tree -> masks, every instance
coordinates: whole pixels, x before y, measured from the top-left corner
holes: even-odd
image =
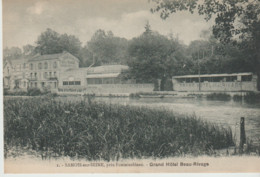
[[[77,57],[79,57],[79,52],[81,49],[81,44],[80,40],[76,37],[72,35],[62,34],[61,36],[60,34],[59,41],[59,45],[62,51],[66,51]]]
[[[23,47],[23,55],[34,55],[35,53],[35,47],[32,45],[28,44],[24,46]]]
[[[40,55],[49,54],[53,54],[62,52],[62,48],[61,48],[59,40],[60,40],[60,33],[59,35],[56,31],[52,31],[54,30],[48,28],[45,32],[41,33],[41,34],[36,42],[36,49],[35,47],[36,52],[42,54]]]
[[[16,59],[22,56],[22,50],[18,47],[12,47],[10,48],[6,47],[5,49],[4,47],[3,54],[3,58],[6,59]]]
[[[153,82],[159,79],[171,78],[174,72],[172,69],[178,59],[182,60],[183,58],[177,52],[177,44],[170,40],[165,36],[159,34],[159,33],[151,31],[150,26],[146,24],[144,33],[138,37],[133,39],[130,43],[128,50],[129,59],[128,63],[129,67],[129,73],[132,78],[136,79],[137,82]]]
[[[42,55],[47,54],[51,54],[60,53],[64,51],[66,51],[78,57],[79,56],[79,52],[81,48],[81,44],[80,40],[76,37],[72,35],[62,34],[62,35],[53,30],[48,28],[45,32],[41,33],[41,34],[36,42],[37,45],[36,46],[35,50],[36,52],[41,54]]]
[[[255,63],[252,65],[251,71],[257,73],[258,77],[258,87],[260,90],[260,23],[260,0],[225,0],[221,1],[211,0],[194,0],[190,1],[176,0],[153,0],[156,4],[154,8],[151,9],[152,12],[160,12],[161,18],[166,19],[172,13],[179,11],[189,11],[194,14],[195,9],[201,15],[205,15],[205,20],[208,20],[215,16],[215,24],[212,29],[214,36],[218,39],[223,43],[229,43],[238,45],[243,52],[248,55],[247,57],[248,63]]]
[[[112,31],[108,31],[107,34],[104,30],[98,29],[87,44],[87,47],[90,52],[97,58],[96,63],[96,65],[99,65],[103,63],[119,63],[123,64],[127,62],[125,60],[126,58],[126,54],[128,42],[126,39],[117,37],[113,35]]]

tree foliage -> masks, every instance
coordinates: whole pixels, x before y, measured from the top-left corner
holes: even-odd
[[[111,63],[118,63],[125,64],[126,62],[126,54],[128,43],[126,39],[114,36],[111,30],[106,33],[104,30],[98,29],[87,44],[87,46],[88,50],[92,53],[96,60],[96,65]]]
[[[3,49],[3,58],[6,59],[14,59],[18,58],[22,56],[22,50],[18,47],[13,47],[9,48],[7,47]]]
[[[179,52],[178,51],[179,44],[158,33],[151,30],[149,25],[145,25],[145,32],[137,38],[133,38],[129,46],[128,51],[129,59],[128,64],[130,68],[129,74],[139,82],[152,82],[157,79],[163,79],[167,77],[171,77],[177,71],[175,66],[179,65],[183,60],[183,53]]]
[[[45,32],[41,33],[41,34],[36,42],[36,46],[35,50],[36,52],[41,54],[42,55],[47,54],[51,54],[60,53],[63,51],[67,51],[72,54],[76,56],[78,56],[78,54],[81,48],[81,44],[80,40],[76,37],[72,35],[62,34],[62,35],[53,30],[48,28]]]

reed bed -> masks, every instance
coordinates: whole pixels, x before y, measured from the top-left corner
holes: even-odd
[[[37,98],[12,98],[4,100],[4,131],[5,153],[12,147],[27,147],[34,150],[54,156],[67,156],[77,158],[83,158],[89,160],[117,160],[123,158],[158,158],[191,155],[193,156],[202,155],[214,155],[216,149],[222,149],[234,145],[231,129],[208,123],[193,116],[175,115],[171,112],[164,110],[151,109],[144,107],[139,107],[99,103],[93,102],[90,98],[88,101],[68,102],[61,102],[49,97],[39,97]]]

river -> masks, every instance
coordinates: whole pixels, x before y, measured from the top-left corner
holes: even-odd
[[[239,139],[239,132],[240,128],[239,125],[241,117],[245,117],[245,122],[246,136],[252,140],[255,144],[260,144],[260,104],[250,104],[232,101],[223,101],[209,100],[205,98],[138,98],[123,98],[95,97],[94,100],[100,102],[104,102],[114,104],[118,104],[140,106],[144,106],[154,108],[162,108],[167,109],[175,113],[189,115],[196,115],[196,117],[207,121],[231,127],[234,136],[237,143]],[[84,98],[77,96],[75,97],[59,97],[65,100],[78,100]]]

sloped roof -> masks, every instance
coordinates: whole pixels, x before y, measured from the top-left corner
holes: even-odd
[[[92,74],[85,76],[88,78],[114,78],[118,77],[120,73],[108,73],[106,74]]]
[[[129,69],[128,68],[128,66],[124,65],[104,65],[102,66],[92,67],[88,69],[88,74],[98,74],[113,73],[119,73],[123,70]]]
[[[68,52],[64,51],[65,52],[54,54],[50,54],[40,55],[36,56],[29,60],[30,61],[37,61],[46,60],[59,59],[66,55],[70,55],[70,56],[78,61],[78,58],[77,58]]]

